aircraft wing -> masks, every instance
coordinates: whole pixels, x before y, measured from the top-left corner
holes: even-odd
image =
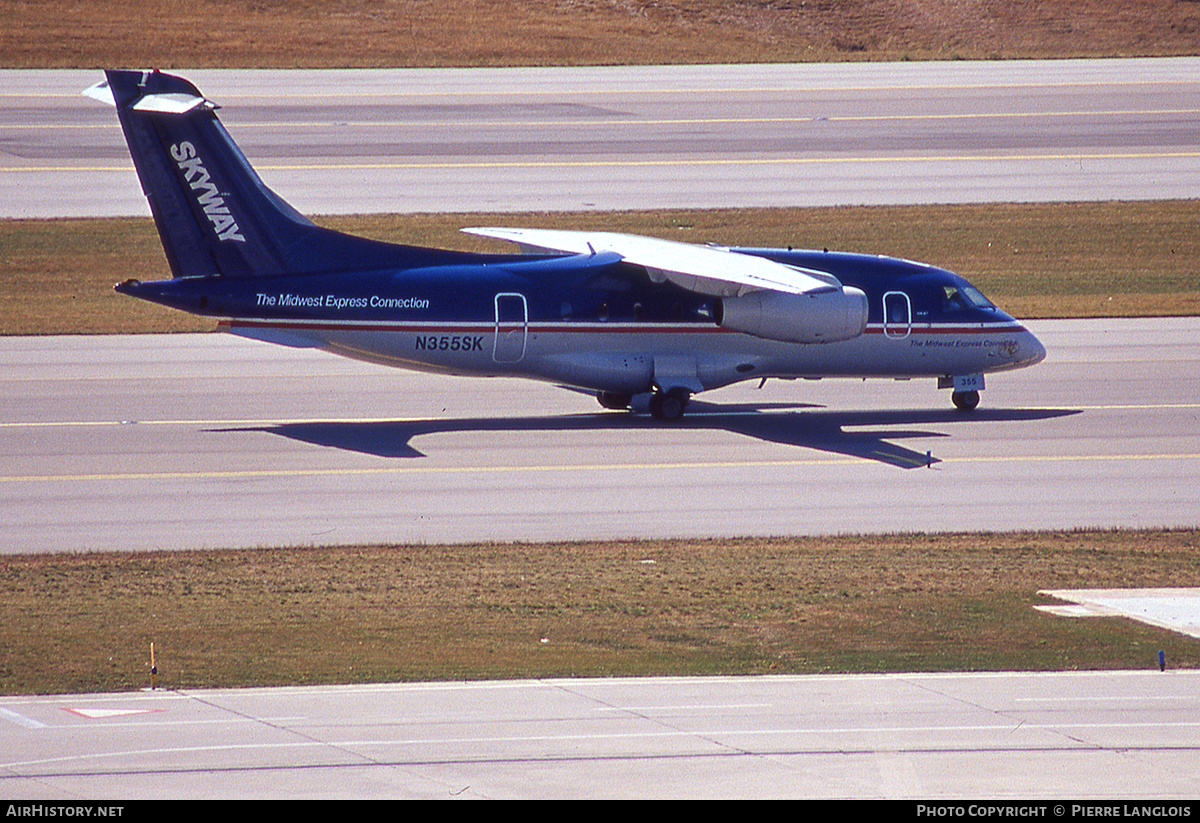
[[[644,267],[655,282],[669,281],[693,292],[722,297],[735,297],[758,291],[768,291],[799,295],[841,290],[842,284],[830,274],[789,266],[766,259],[713,246],[705,246],[619,233],[507,228],[467,228],[463,232],[515,242],[527,252],[559,252],[577,254],[615,253],[628,263]]]

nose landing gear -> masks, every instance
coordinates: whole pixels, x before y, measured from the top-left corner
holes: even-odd
[[[970,391],[956,391],[952,393],[952,401],[955,407],[961,411],[972,411],[977,407],[980,401],[980,395],[978,391],[972,390]]]
[[[938,378],[938,389],[952,389],[952,402],[957,409],[965,412],[974,410],[980,402],[980,390],[985,389],[984,375],[980,373],[961,375],[945,375]]]

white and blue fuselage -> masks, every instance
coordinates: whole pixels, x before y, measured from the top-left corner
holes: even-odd
[[[119,283],[117,291],[216,319],[231,333],[284,345],[310,347],[380,364],[456,375],[525,377],[595,391],[604,406],[622,409],[643,393],[657,418],[677,419],[692,394],[749,379],[846,377],[937,378],[962,409],[974,408],[985,374],[1032,365],[1045,357],[1043,345],[1020,323],[996,307],[966,280],[945,270],[894,258],[817,251],[713,248],[621,235],[529,229],[472,229],[478,234],[515,241],[527,250],[521,254],[478,254],[381,243],[317,228],[264,186],[216,118],[213,107],[189,82],[164,73],[109,71],[106,83],[88,92],[114,101],[174,275],[169,281]]]

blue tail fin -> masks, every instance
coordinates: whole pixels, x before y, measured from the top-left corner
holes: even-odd
[[[448,262],[461,254],[378,242],[318,227],[290,206],[263,183],[215,115],[216,105],[206,100],[194,85],[179,77],[155,71],[108,70],[106,83],[87,92],[95,98],[111,94],[139,177],[175,277],[225,276],[261,276],[359,270],[384,266],[406,267]]]

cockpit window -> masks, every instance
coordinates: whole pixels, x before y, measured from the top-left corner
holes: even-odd
[[[964,285],[961,290],[966,299],[974,306],[978,308],[994,308],[994,304],[977,289],[970,285]]]
[[[944,312],[951,312],[960,311],[967,308],[967,302],[957,287],[951,286],[943,286],[944,291],[943,304],[942,308]]]
[[[957,286],[945,284],[942,310],[946,312],[960,311],[970,307],[981,308],[994,308],[993,304],[975,287],[968,285]]]

